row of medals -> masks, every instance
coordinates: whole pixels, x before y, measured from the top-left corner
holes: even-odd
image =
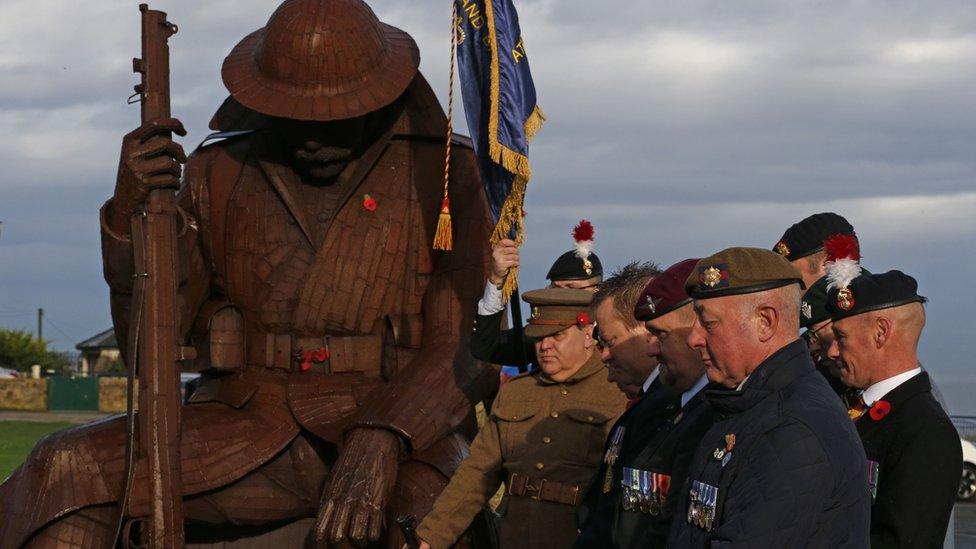
[[[690,493],[690,501],[687,516],[688,523],[695,525],[707,531],[711,531],[714,523],[718,491],[718,488],[698,481],[693,481]]]
[[[666,492],[664,487],[658,487],[659,483],[667,481],[666,475],[657,474],[624,467],[621,485],[623,489],[622,496],[622,506],[625,511],[639,511],[656,517],[661,514],[666,499]]]
[[[623,494],[623,509],[626,511],[640,511],[655,516],[660,514],[664,504],[664,498],[660,493],[646,494],[638,490],[625,486]]]

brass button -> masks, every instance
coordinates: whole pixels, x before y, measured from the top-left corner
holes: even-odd
[[[546,436],[542,438],[543,442],[543,443],[547,444],[551,443],[551,437],[547,436]]]
[[[559,416],[559,412],[555,411],[554,411],[550,414],[552,418],[558,418]]]
[[[544,463],[540,462],[537,462],[535,466],[537,470],[541,470],[545,467]]]
[[[588,416],[587,419],[587,421],[592,422],[594,421],[594,417],[592,416]]]
[[[568,390],[564,388],[563,387],[560,391],[561,396],[562,395],[566,395],[568,394]]]

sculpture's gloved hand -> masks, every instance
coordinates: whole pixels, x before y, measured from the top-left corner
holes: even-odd
[[[336,545],[346,542],[360,545],[379,540],[385,524],[385,510],[396,480],[400,442],[396,435],[387,430],[371,428],[358,428],[349,432],[346,443],[332,472],[330,481],[324,490],[317,520],[312,534],[317,546]]]
[[[112,230],[124,234],[129,233],[129,216],[144,204],[148,194],[151,190],[163,188],[176,188],[180,187],[181,164],[186,162],[186,156],[182,147],[170,138],[171,133],[186,136],[186,131],[180,121],[174,118],[153,120],[125,135],[123,139],[115,191],[109,211],[109,224]]]

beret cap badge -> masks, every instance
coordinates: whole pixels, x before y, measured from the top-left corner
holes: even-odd
[[[785,257],[789,257],[791,251],[788,245],[783,241],[781,241],[776,244],[774,251],[779,254]]]
[[[813,315],[812,305],[806,301],[802,301],[801,306],[801,311],[804,317],[808,319],[811,319]]]
[[[854,307],[855,303],[853,293],[850,288],[846,287],[838,291],[836,303],[838,308],[844,311],[850,311]]]
[[[853,293],[849,286],[853,280],[862,274],[862,269],[859,263],[860,259],[859,244],[854,235],[837,234],[831,236],[824,241],[824,249],[826,253],[826,268],[828,283],[828,289],[837,288],[836,306],[843,311],[849,311],[854,308],[855,302]]]
[[[721,270],[714,266],[711,266],[704,269],[701,273],[699,278],[702,285],[712,288],[718,285],[721,281]]]
[[[531,311],[531,315],[530,317],[531,319],[535,319],[539,318],[540,314],[539,308],[537,307],[532,307]]]

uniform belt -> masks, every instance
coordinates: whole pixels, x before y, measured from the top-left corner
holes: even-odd
[[[578,505],[581,488],[579,485],[549,481],[545,479],[531,477],[517,473],[512,473],[509,477],[507,484],[508,488],[507,493],[512,496],[527,497],[531,499],[574,506]]]
[[[381,370],[383,337],[376,335],[302,337],[290,334],[252,333],[247,334],[246,341],[247,359],[248,363],[269,368],[293,371],[301,369],[304,361],[307,370],[322,373],[347,373],[358,372],[379,374]]]

